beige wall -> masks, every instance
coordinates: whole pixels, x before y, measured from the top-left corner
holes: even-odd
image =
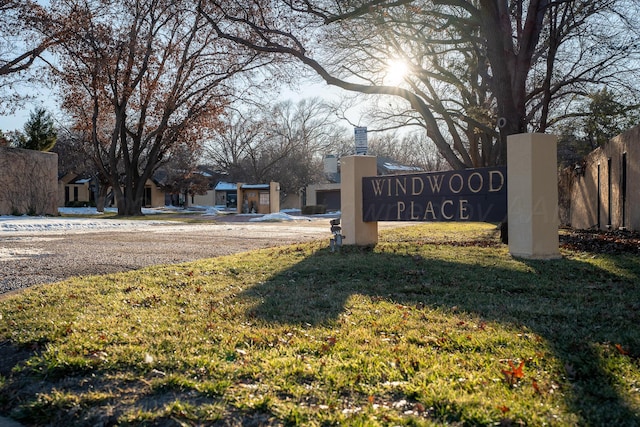
[[[287,194],[286,196],[280,198],[280,209],[300,209],[302,204],[301,203],[301,195],[298,193],[291,194]]]
[[[58,184],[57,175],[58,171],[57,162],[57,154],[28,150],[0,147],[0,215],[15,214],[57,215]]]
[[[151,188],[151,205],[145,207],[151,207],[156,208],[165,206],[165,192],[160,189],[153,181],[147,180],[145,185],[145,189],[147,188]]]
[[[85,183],[81,184],[68,184],[70,197],[69,201],[72,202],[74,201],[89,202],[90,198],[89,189],[89,183]],[[77,192],[78,194],[76,199],[75,197],[75,188],[77,188]]]
[[[571,192],[570,225],[575,228],[581,229],[598,228],[604,230],[609,228],[616,229],[624,227],[633,230],[640,230],[640,125],[610,140],[608,144],[595,150],[586,157],[583,164],[584,174],[575,176]],[[626,194],[623,194],[623,159],[626,155]]]
[[[206,194],[202,195],[193,195],[191,205],[196,206],[215,206],[215,190],[208,190]]]

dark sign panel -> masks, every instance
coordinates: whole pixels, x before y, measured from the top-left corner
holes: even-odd
[[[507,212],[507,197],[506,168],[483,168],[455,171],[370,177],[363,178],[363,218],[364,222],[377,221],[466,221],[499,222],[506,220]]]

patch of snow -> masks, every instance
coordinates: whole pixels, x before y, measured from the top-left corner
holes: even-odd
[[[166,224],[166,221],[115,220],[92,218],[69,218],[47,217],[8,217],[4,216],[0,218],[0,232],[40,232],[44,231],[49,232],[84,231],[93,231],[119,229],[134,229],[146,226],[160,224]]]
[[[151,225],[166,224],[168,221],[138,220],[128,220],[108,219],[100,218],[103,213],[99,212],[93,207],[87,207],[83,208],[59,208],[59,214],[70,215],[72,217],[47,217],[29,216],[25,215],[21,216],[0,216],[0,232],[11,232],[15,233],[28,232],[56,232],[83,231],[87,232],[104,230],[121,229],[135,229]],[[148,215],[167,212],[167,210],[159,209],[143,209],[143,214]],[[117,209],[111,208],[105,208],[105,212],[117,212]],[[85,218],[75,218],[74,215],[79,216],[88,216]]]
[[[200,213],[206,216],[213,216],[222,215],[230,213],[229,211],[220,210],[221,206],[190,206],[185,210],[190,211],[195,211]]]
[[[284,212],[280,212],[278,213],[266,214],[262,216],[254,218],[248,220],[252,222],[275,221],[299,221],[297,220],[311,221],[311,219],[307,217],[290,215]]]
[[[0,261],[14,260],[21,259],[26,259],[41,255],[43,252],[37,249],[19,248],[12,249],[4,248],[0,247]]]
[[[58,213],[62,215],[102,215],[105,213],[117,213],[117,208],[110,207],[106,207],[103,212],[98,212],[95,207],[58,207]],[[145,215],[151,215],[164,213],[179,212],[185,210],[182,208],[171,206],[166,206],[161,208],[142,208],[142,213]]]
[[[152,227],[157,230],[159,225],[176,224],[172,221],[145,219],[132,220],[114,219],[101,217],[104,213],[98,212],[93,206],[83,208],[59,208],[59,213],[65,215],[61,217],[8,216],[0,216],[0,237],[3,232],[15,234],[23,234],[44,232],[54,234],[73,232],[91,232],[115,230],[122,231],[148,229]],[[340,212],[333,212],[321,215],[305,216],[295,215],[301,212],[296,209],[290,209],[276,213],[263,215],[259,214],[238,214],[238,216],[248,216],[248,221],[255,222],[311,221],[315,219],[340,217]],[[225,211],[215,207],[207,206],[198,206],[185,209],[178,207],[166,206],[162,208],[143,208],[143,214],[150,216],[161,213],[177,213],[186,212],[199,213],[204,216],[213,216],[235,214],[235,211]],[[112,208],[105,208],[105,212],[116,213],[118,209]]]

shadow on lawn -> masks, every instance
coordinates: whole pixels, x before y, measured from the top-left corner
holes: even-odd
[[[572,388],[568,393],[572,400],[568,404],[581,419],[580,424],[587,426],[605,425],[640,426],[640,415],[628,407],[615,388],[615,381],[603,367],[605,360],[598,354],[597,343],[620,344],[636,361],[640,354],[640,344],[637,333],[633,333],[640,320],[640,302],[637,297],[640,291],[634,283],[640,275],[640,261],[631,257],[618,257],[618,268],[628,272],[625,278],[575,260],[535,261],[519,260],[529,267],[528,272],[494,268],[430,259],[414,254],[368,253],[363,262],[362,252],[372,249],[346,248],[339,255],[322,250],[266,282],[245,292],[246,296],[259,298],[264,302],[251,313],[269,322],[292,324],[318,324],[334,321],[343,310],[347,299],[354,294],[385,298],[404,305],[422,305],[452,308],[479,315],[484,319],[528,328],[547,340],[564,365],[568,382]]]

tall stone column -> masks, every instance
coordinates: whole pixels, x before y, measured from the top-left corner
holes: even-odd
[[[507,146],[507,175],[508,229],[509,251],[513,256],[532,259],[548,259],[559,258],[558,215],[557,149],[557,138],[551,134],[515,134],[508,137]]]
[[[363,215],[362,186],[362,177],[375,176],[377,173],[377,164],[375,156],[359,156],[349,156],[341,158],[341,217],[342,233],[345,237],[343,243],[347,245],[363,245],[376,244],[378,241],[378,222],[363,222]]]

